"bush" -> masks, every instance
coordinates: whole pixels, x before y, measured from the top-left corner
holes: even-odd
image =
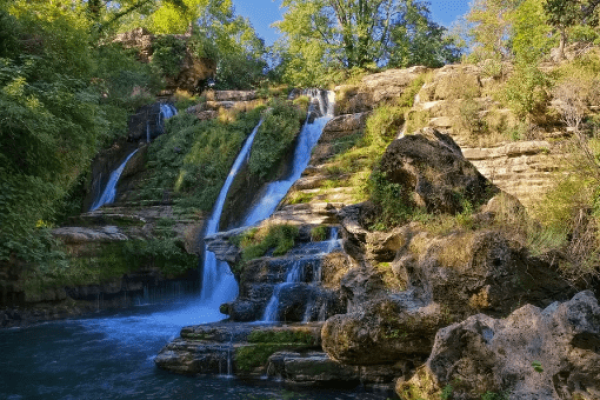
[[[408,199],[408,193],[406,193],[400,184],[390,182],[387,178],[385,174],[376,171],[370,176],[368,190],[371,199],[379,209],[375,218],[371,222],[370,230],[383,230],[400,225],[402,223],[407,221],[413,215],[413,208]]]
[[[529,118],[536,110],[543,113],[547,99],[546,92],[546,88],[550,85],[547,77],[540,71],[536,65],[524,62],[516,62],[514,72],[508,80],[505,89],[505,97],[508,104],[512,111],[521,119]]]
[[[323,241],[327,239],[327,227],[323,226],[317,226],[319,227],[312,228],[311,231],[311,240],[314,241]]]

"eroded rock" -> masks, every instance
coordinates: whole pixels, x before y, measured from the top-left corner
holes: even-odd
[[[404,189],[404,198],[399,201],[414,202],[418,206],[425,207],[428,212],[447,213],[455,214],[463,211],[466,201],[475,206],[485,203],[499,191],[495,186],[479,173],[475,167],[463,157],[460,147],[449,136],[431,128],[426,128],[414,135],[408,135],[391,143],[383,156],[378,170],[385,175],[389,181],[401,185]]]
[[[554,303],[544,310],[530,305],[520,308],[504,320],[497,320],[484,315],[473,316],[462,322],[441,329],[436,336],[433,350],[424,367],[409,382],[398,381],[397,392],[403,400],[412,400],[417,398],[438,399],[440,390],[449,385],[453,386],[453,399],[478,400],[482,394],[489,392],[515,399],[600,399],[600,306],[591,292],[581,292],[564,304]]]

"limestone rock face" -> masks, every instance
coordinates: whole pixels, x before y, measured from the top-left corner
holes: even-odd
[[[399,97],[410,84],[422,74],[428,71],[428,67],[416,66],[406,69],[393,69],[371,75],[365,76],[359,84],[354,86],[349,85],[339,86],[335,88],[336,96],[336,114],[347,114],[367,112],[372,110],[380,103]]]
[[[412,199],[406,197],[405,201],[414,201],[417,205],[426,207],[428,212],[457,213],[463,211],[464,201],[468,201],[475,206],[486,202],[499,191],[468,161],[464,158],[459,146],[453,141],[451,137],[431,128],[427,128],[414,135],[410,135],[394,141],[387,149],[378,168],[391,182],[401,184],[407,195],[414,193]]]
[[[433,350],[424,367],[408,382],[398,381],[397,392],[404,399],[413,399],[415,395],[426,399],[440,398],[434,394],[449,384],[453,386],[453,399],[479,399],[482,393],[490,392],[508,395],[512,399],[600,399],[600,307],[591,292],[581,292],[566,303],[554,303],[544,310],[530,305],[520,308],[504,320],[497,320],[481,314],[442,329],[437,333]]]
[[[209,59],[195,57],[187,50],[181,62],[179,73],[173,77],[166,77],[167,89],[169,92],[173,92],[177,89],[182,89],[191,92],[197,92],[202,82],[209,78],[214,76],[216,72],[216,61]],[[153,44],[157,36],[152,34],[143,28],[138,28],[129,32],[123,33],[116,36],[113,42],[121,44],[124,48],[133,48],[138,50],[138,57],[140,61],[148,63],[152,60],[153,52]],[[190,36],[186,34],[184,35],[172,35],[176,38],[184,42],[188,41]]]
[[[327,320],[322,330],[323,349],[335,360],[352,365],[373,365],[389,363],[393,363],[403,358],[415,358],[426,356],[433,345],[433,340],[435,333],[445,322],[439,306],[435,305],[418,308],[404,308],[406,302],[387,299],[379,302],[373,302],[367,305],[363,312],[335,316]]]
[[[128,237],[121,232],[117,226],[106,226],[101,228],[91,229],[93,228],[71,227],[66,227],[54,229],[52,232],[53,236],[61,240],[67,244],[76,244],[88,242],[101,242],[124,241],[128,240]]]
[[[367,113],[358,113],[356,114],[348,114],[342,115],[335,117],[328,122],[324,129],[323,134],[339,134],[339,136],[344,136],[350,133],[354,133],[364,128],[366,124],[367,117],[371,114]]]
[[[446,311],[452,315],[462,317],[482,312],[493,315],[507,315],[516,307],[525,302],[544,307],[556,300],[565,300],[573,294],[573,289],[554,266],[528,255],[527,250],[517,242],[506,239],[501,232],[491,230],[475,233],[454,234],[436,238],[425,235],[416,235],[408,251],[399,253],[394,264],[398,263],[396,272],[407,277],[408,287],[414,290],[417,297],[444,305]],[[407,262],[406,257],[412,257],[412,262]]]
[[[220,232],[216,234],[204,237],[204,240],[209,251],[215,253],[216,259],[228,262],[231,266],[239,261],[241,256],[241,249],[231,242],[231,239],[238,235],[243,233],[248,228],[241,228],[224,232]]]

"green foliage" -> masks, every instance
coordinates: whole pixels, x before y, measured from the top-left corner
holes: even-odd
[[[185,57],[187,47],[185,41],[182,40],[170,35],[159,36],[152,42],[153,50],[152,64],[158,68],[164,75],[171,77],[176,77],[180,72],[182,63]]]
[[[371,176],[369,182],[368,191],[371,199],[380,209],[375,220],[371,221],[370,229],[375,230],[385,230],[389,228],[397,226],[406,221],[410,218],[413,212],[413,208],[408,199],[408,195],[400,184],[393,183],[388,180],[385,174],[376,171]]]
[[[535,361],[531,363],[532,366],[536,372],[541,373],[544,371],[540,362],[539,361]]]
[[[546,89],[549,83],[545,74],[539,70],[536,64],[529,63],[527,60],[518,60],[515,66],[515,70],[507,82],[505,90],[506,101],[512,110],[519,118],[524,119],[529,117],[537,110],[544,109],[547,97]]]
[[[284,0],[283,5],[286,9],[283,20],[276,24],[285,37],[276,45],[281,56],[280,68],[283,80],[290,83],[305,85],[323,85],[335,81],[340,77],[339,70],[376,70],[380,65],[393,66],[407,66],[421,64],[436,66],[455,60],[458,55],[458,50],[449,39],[444,36],[445,29],[431,21],[426,3],[418,1],[390,0],[368,0],[361,2],[360,7],[347,0],[335,2],[299,0]]]
[[[451,400],[453,395],[453,391],[454,389],[452,385],[448,384],[442,390],[440,394],[440,400]]]
[[[509,16],[519,4],[520,0],[475,0],[471,5],[468,13],[465,18],[468,24],[468,31],[467,35],[470,42],[472,51],[468,58],[471,60],[477,62],[489,59],[499,60],[508,57],[510,53],[510,21]]]
[[[548,54],[550,49],[555,45],[554,41],[551,35],[551,28],[545,23],[546,15],[544,14],[543,3],[538,0],[524,0],[508,17],[512,24],[512,29],[511,36],[513,53],[518,60],[523,60],[528,63],[537,63],[544,55]]]
[[[248,231],[237,239],[242,250],[242,261],[245,262],[264,256],[269,250],[273,250],[273,255],[278,256],[286,254],[295,245],[295,241],[299,235],[299,231],[297,227],[290,225],[272,225],[259,229],[253,229]]]
[[[297,135],[300,131],[301,125],[300,121],[304,116],[298,109],[283,102],[276,102],[273,107],[268,110],[264,117],[263,122],[257,133],[252,149],[248,163],[249,169],[252,174],[259,177],[259,180],[264,181],[271,177],[276,170],[278,164],[290,149]]]
[[[509,400],[509,395],[505,393],[497,393],[488,391],[484,394],[481,395],[481,400]]]
[[[232,121],[215,120],[201,122],[193,115],[182,113],[166,122],[166,134],[156,138],[149,148],[147,165],[149,177],[139,189],[138,200],[151,200],[162,199],[165,193],[171,193],[176,206],[181,211],[185,211],[189,214],[201,211],[207,212],[211,210],[230,169],[246,138],[252,131],[260,119],[261,107],[250,112],[238,114]]]
[[[5,228],[0,231],[0,259],[6,260],[13,256],[38,263],[50,250],[38,225],[48,226],[64,215],[65,209],[78,209],[74,204],[66,205],[69,201],[74,201],[73,191],[87,171],[92,158],[100,148],[125,133],[128,111],[140,97],[132,96],[134,84],[142,91],[157,87],[157,80],[150,69],[137,62],[130,53],[107,45],[97,49],[93,48],[90,22],[71,10],[44,3],[31,4],[19,1],[0,7],[0,30],[2,34],[11,37],[0,45],[0,107],[3,111],[3,119],[0,129],[0,161],[2,177],[0,185],[3,194],[0,198],[0,225]]]
[[[311,229],[311,240],[314,241],[322,241],[326,240],[327,236],[327,227],[323,226],[319,226]]]

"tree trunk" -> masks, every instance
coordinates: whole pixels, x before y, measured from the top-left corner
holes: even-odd
[[[565,50],[567,40],[567,36],[566,27],[561,27],[560,30],[560,38],[558,60],[561,61],[566,59]]]

